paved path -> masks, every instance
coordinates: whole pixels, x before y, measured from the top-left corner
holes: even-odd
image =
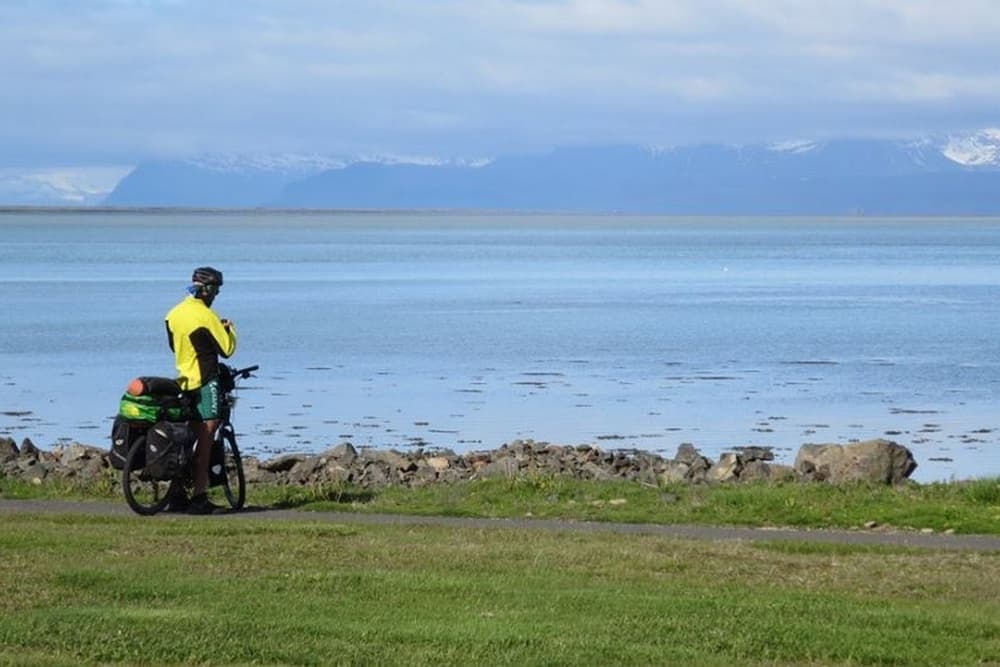
[[[251,507],[241,511],[203,517],[207,520],[234,520],[251,519],[297,521],[318,521],[347,524],[434,526],[483,529],[518,529],[581,532],[658,535],[666,537],[715,541],[792,541],[855,545],[877,545],[948,550],[1000,552],[1000,535],[958,535],[893,532],[751,528],[690,525],[633,524],[543,519],[491,519],[351,513],[347,512],[318,512]],[[0,500],[0,514],[22,513],[75,514],[98,516],[135,516],[124,502],[115,503],[51,500]],[[169,520],[179,515],[161,514],[146,520]]]

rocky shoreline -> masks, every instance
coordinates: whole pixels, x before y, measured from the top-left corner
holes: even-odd
[[[839,483],[863,481],[896,485],[907,480],[917,465],[910,450],[892,441],[879,439],[847,444],[805,444],[799,449],[793,466],[776,464],[770,447],[740,447],[727,452],[714,461],[702,455],[692,444],[681,444],[672,459],[643,450],[604,450],[591,445],[561,445],[517,439],[496,449],[459,454],[447,449],[403,451],[355,447],[347,441],[318,454],[294,453],[263,460],[249,455],[243,459],[248,484],[288,484],[293,485],[348,484],[372,490],[396,485],[410,487],[492,478],[514,478],[520,476],[558,476],[584,480],[620,480],[659,486],[674,483],[733,483],[762,480]],[[108,476],[110,467],[106,449],[78,443],[62,445],[46,452],[25,438],[19,447],[13,439],[0,437],[0,475],[38,485],[55,480],[86,484]]]

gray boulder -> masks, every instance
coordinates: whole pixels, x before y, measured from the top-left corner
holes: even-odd
[[[322,472],[323,481],[341,484],[353,482],[354,474],[351,469],[335,462],[328,462]]]
[[[19,457],[23,459],[38,459],[42,458],[42,452],[29,438],[25,438],[22,442],[19,453]]]
[[[0,463],[5,463],[14,459],[18,458],[20,452],[14,440],[10,438],[0,438]]]
[[[662,469],[657,476],[657,481],[662,485],[687,482],[689,478],[690,467],[688,464],[678,461],[666,461]]]
[[[317,480],[317,473],[324,467],[319,456],[309,456],[300,460],[291,467],[287,473],[288,482],[300,484],[308,484]]]
[[[688,468],[686,473],[685,480],[689,482],[702,482],[706,481],[708,471],[712,468],[712,463],[709,459],[705,457],[690,443],[682,443],[678,448],[677,454],[674,459],[675,462],[685,464]]]
[[[719,461],[710,467],[706,474],[707,481],[714,482],[722,482],[735,481],[739,479],[742,468],[742,463],[739,456],[734,453],[728,452],[721,455]]]
[[[580,477],[583,479],[605,481],[613,479],[614,475],[607,468],[600,466],[593,462],[588,461],[581,466]]]
[[[734,449],[739,455],[741,460],[744,464],[756,461],[772,461],[775,459],[772,447],[760,446],[745,446],[743,447],[735,447]]]
[[[267,471],[275,473],[281,473],[289,471],[307,457],[305,454],[297,453],[285,454],[263,462],[260,464],[261,468]]]
[[[906,481],[917,465],[910,450],[892,441],[877,439],[847,445],[831,444],[806,444],[801,447],[795,460],[795,469],[803,478],[836,484],[848,482],[867,482],[897,484]]]
[[[34,484],[39,484],[48,477],[52,471],[51,464],[44,462],[38,458],[22,456],[6,468],[7,473],[13,476]]]
[[[512,478],[517,475],[519,467],[516,459],[509,457],[504,457],[485,464],[477,472],[477,477],[485,479],[498,477],[507,478]]]
[[[351,443],[345,442],[327,450],[319,456],[325,459],[331,459],[341,466],[348,468],[355,464],[358,458],[358,453]]]
[[[272,483],[278,480],[278,474],[263,468],[259,459],[253,456],[247,456],[242,458],[246,482],[249,484],[257,484]]]
[[[377,489],[386,487],[397,483],[399,479],[398,470],[394,470],[389,464],[379,461],[374,461],[368,460],[364,465],[356,481],[363,487]]]
[[[416,466],[409,456],[403,453],[393,449],[388,450],[368,449],[363,449],[362,458],[369,462],[375,462],[383,464],[391,470],[397,470],[407,472],[411,472],[416,470]]]
[[[791,466],[769,463],[758,460],[753,460],[744,464],[740,473],[739,479],[742,481],[792,481],[796,479],[796,474],[795,469]]]

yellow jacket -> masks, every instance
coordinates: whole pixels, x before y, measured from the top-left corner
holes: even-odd
[[[236,331],[232,324],[224,325],[216,314],[200,299],[189,296],[168,312],[165,319],[169,346],[176,356],[176,365],[179,375],[178,382],[183,390],[194,390],[219,376],[219,355],[228,359],[236,350]]]

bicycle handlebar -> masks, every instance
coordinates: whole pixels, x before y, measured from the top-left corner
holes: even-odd
[[[240,369],[233,369],[232,373],[234,377],[239,377],[245,379],[250,377],[253,372],[259,369],[259,365],[255,365]]]

